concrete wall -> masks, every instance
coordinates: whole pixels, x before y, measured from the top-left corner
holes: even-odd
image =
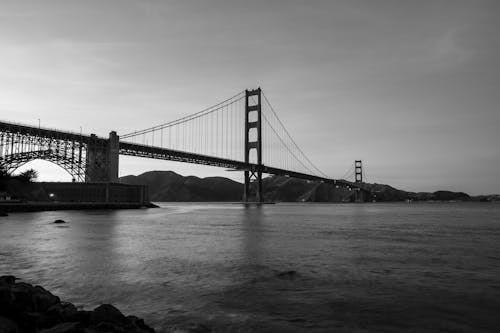
[[[139,203],[144,204],[149,202],[148,189],[146,185],[129,185],[116,183],[100,182],[87,182],[83,183],[63,182],[43,182],[39,183],[52,201],[67,202],[90,202],[113,203],[119,202],[126,203]]]

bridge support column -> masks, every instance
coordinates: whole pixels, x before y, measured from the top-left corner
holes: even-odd
[[[244,187],[243,202],[249,202],[254,201],[259,203],[263,202],[262,172],[262,125],[261,102],[261,89],[259,88],[255,90],[246,90],[245,103],[245,164],[253,164],[253,167],[249,170],[244,171],[244,176],[245,180]],[[251,154],[255,149],[256,153],[256,157],[252,161]]]
[[[119,168],[119,137],[115,131],[111,131],[109,135],[107,150],[108,172],[108,182],[118,182]]]
[[[358,203],[362,203],[366,201],[365,196],[365,191],[359,188],[356,188],[354,194],[354,202]]]
[[[355,160],[355,183],[359,184],[363,183],[363,181],[362,160]],[[365,202],[365,191],[358,187],[355,190],[354,202]]]
[[[119,152],[119,138],[115,131],[110,132],[108,140],[97,138],[96,134],[91,134],[90,142],[88,143],[86,159],[86,167],[85,182],[97,182],[101,181],[110,182],[118,182]]]
[[[244,174],[245,179],[243,201],[246,202],[255,202],[262,203],[264,200],[263,194],[262,177],[262,171],[250,170],[252,171],[245,171]]]

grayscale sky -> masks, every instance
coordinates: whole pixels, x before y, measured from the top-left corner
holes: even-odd
[[[110,130],[125,133],[179,118],[220,101],[246,88],[262,87],[295,140],[320,168],[334,177],[340,177],[352,166],[355,159],[363,159],[368,182],[386,183],[402,189],[418,191],[453,190],[475,194],[500,192],[500,0],[436,0],[260,1],[228,1],[68,0],[0,0],[0,119],[25,123],[63,129],[106,136]],[[240,179],[237,174],[215,168],[127,157],[121,157],[121,175],[136,174],[149,170],[173,170],[185,175],[210,176],[220,175]],[[46,162],[33,162],[25,167],[39,167],[42,179],[70,180],[63,170]]]

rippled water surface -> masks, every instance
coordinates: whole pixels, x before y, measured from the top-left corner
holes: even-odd
[[[404,331],[491,332],[500,330],[500,204],[475,203],[417,204],[376,204],[291,205],[285,204],[251,207],[235,204],[165,204],[159,209],[107,211],[68,211],[13,214],[0,218],[0,274],[13,274],[29,282],[42,285],[63,299],[88,308],[104,303],[113,303],[125,313],[138,315],[160,331],[195,328],[223,332],[340,332]],[[68,224],[60,225],[50,223],[60,217]]]

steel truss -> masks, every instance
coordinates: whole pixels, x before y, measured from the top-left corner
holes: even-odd
[[[85,181],[86,165],[86,147],[88,145],[81,140],[77,142],[73,134],[67,136],[61,135],[61,132],[53,131],[53,135],[50,135],[50,130],[32,128],[13,124],[0,123],[0,166],[11,175],[16,169],[29,162],[38,159],[49,161],[61,167],[71,175],[74,181]]]

